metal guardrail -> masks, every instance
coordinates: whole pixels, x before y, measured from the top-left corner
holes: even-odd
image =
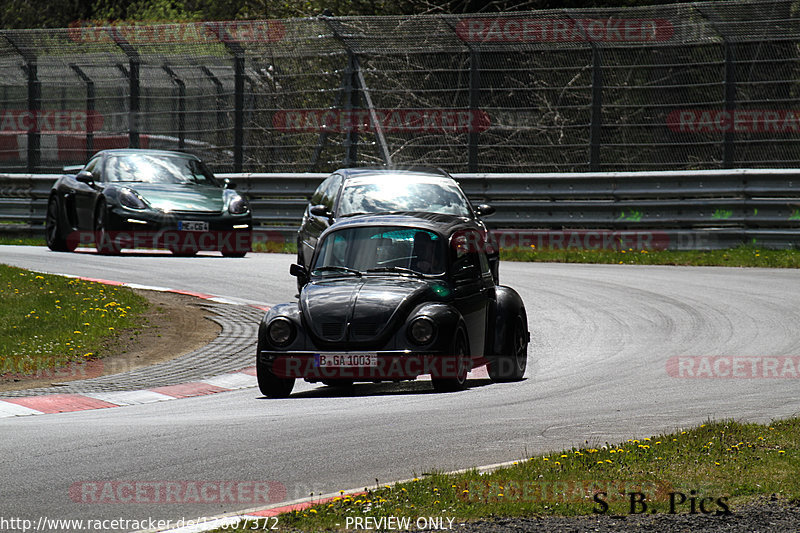
[[[524,232],[541,240],[542,232],[576,234],[586,230],[608,233],[650,232],[667,241],[669,248],[724,248],[744,243],[777,248],[800,247],[800,169],[740,169],[734,170],[551,174],[454,174],[473,203],[490,203],[497,211],[486,221],[492,229]],[[250,198],[255,225],[266,231],[277,232],[289,239],[296,230],[306,204],[314,190],[327,174],[296,173],[292,174],[219,174],[235,182],[238,190]],[[0,174],[0,233],[41,236],[49,190],[58,175]],[[570,243],[569,238],[555,242]]]

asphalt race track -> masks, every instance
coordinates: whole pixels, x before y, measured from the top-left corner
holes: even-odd
[[[403,479],[435,470],[449,470],[519,459],[536,452],[643,437],[723,418],[763,422],[800,413],[800,380],[788,378],[678,378],[668,372],[668,359],[679,356],[800,356],[800,270],[787,270],[502,263],[501,279],[520,292],[527,306],[532,341],[526,381],[499,385],[474,379],[466,392],[434,394],[429,382],[359,385],[352,396],[342,396],[325,387],[299,383],[291,399],[267,401],[255,388],[175,401],[81,412],[0,419],[0,516],[101,519],[189,519],[252,508],[253,504],[77,503],[69,495],[70,487],[79,482],[132,481],[176,482],[215,480],[276,482],[286,488],[286,500]],[[32,269],[201,292],[261,304],[276,304],[293,298],[296,281],[288,275],[290,255],[250,254],[242,259],[223,258],[215,253],[185,259],[155,252],[106,257],[90,252],[64,255],[38,247],[2,246],[0,262]]]

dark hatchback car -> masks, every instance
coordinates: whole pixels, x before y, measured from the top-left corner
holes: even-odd
[[[228,256],[242,257],[250,250],[252,225],[250,208],[246,199],[233,190],[233,183],[218,180],[198,157],[186,153],[156,150],[118,149],[98,152],[75,174],[66,174],[57,180],[50,192],[46,217],[46,242],[54,251],[74,251],[78,245],[93,242],[100,253],[117,254],[121,249],[142,247],[165,248],[178,255],[194,255],[200,250],[217,250]]]
[[[257,373],[260,392],[269,397],[288,397],[297,378],[333,385],[349,385],[357,381],[373,382],[410,380],[429,373],[436,391],[458,390],[464,388],[469,370],[488,363],[489,377],[495,381],[522,380],[526,368],[529,337],[526,312],[521,298],[513,289],[495,284],[483,245],[480,224],[457,216],[437,214],[399,214],[351,217],[338,222],[324,232],[308,268],[293,264],[289,272],[304,279],[298,302],[272,306],[260,323],[257,353]]]
[[[481,219],[494,213],[494,208],[484,204],[473,206],[455,179],[444,170],[425,168],[391,169],[383,168],[350,168],[337,170],[322,182],[312,196],[305,210],[297,238],[298,264],[305,266],[309,265],[319,237],[330,225],[343,218],[366,214],[410,212],[447,214],[475,221],[485,239],[492,273],[498,282],[499,249]]]

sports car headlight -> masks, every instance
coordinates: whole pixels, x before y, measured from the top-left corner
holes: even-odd
[[[148,208],[147,206],[141,197],[137,193],[130,189],[124,188],[119,191],[119,198],[121,205],[128,208],[140,210]]]
[[[409,326],[407,331],[409,339],[416,344],[428,344],[434,337],[436,330],[435,325],[432,320],[426,317],[420,317],[413,320]]]
[[[232,214],[243,214],[247,212],[249,208],[246,200],[242,196],[235,194],[230,200],[228,206],[229,212]]]
[[[269,325],[267,329],[267,334],[271,343],[280,347],[290,344],[295,335],[295,327],[290,321],[284,318],[275,318]]]

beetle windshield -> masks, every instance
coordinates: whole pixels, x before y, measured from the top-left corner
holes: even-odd
[[[199,161],[188,157],[148,154],[129,154],[110,157],[106,165],[106,175],[107,181],[118,182],[140,182],[170,184],[197,184],[218,186],[218,183],[211,172]]]
[[[338,210],[339,216],[346,216],[359,213],[402,212],[422,212],[448,214],[465,217],[472,216],[467,200],[455,182],[449,179],[433,177],[410,177],[406,175],[382,175],[368,178],[354,178],[347,181],[341,195]]]
[[[425,275],[436,275],[444,272],[446,264],[446,247],[442,238],[435,233],[423,229],[400,227],[358,227],[339,230],[328,234],[321,244],[312,272],[316,274],[346,274],[350,272],[361,274],[365,272]]]

